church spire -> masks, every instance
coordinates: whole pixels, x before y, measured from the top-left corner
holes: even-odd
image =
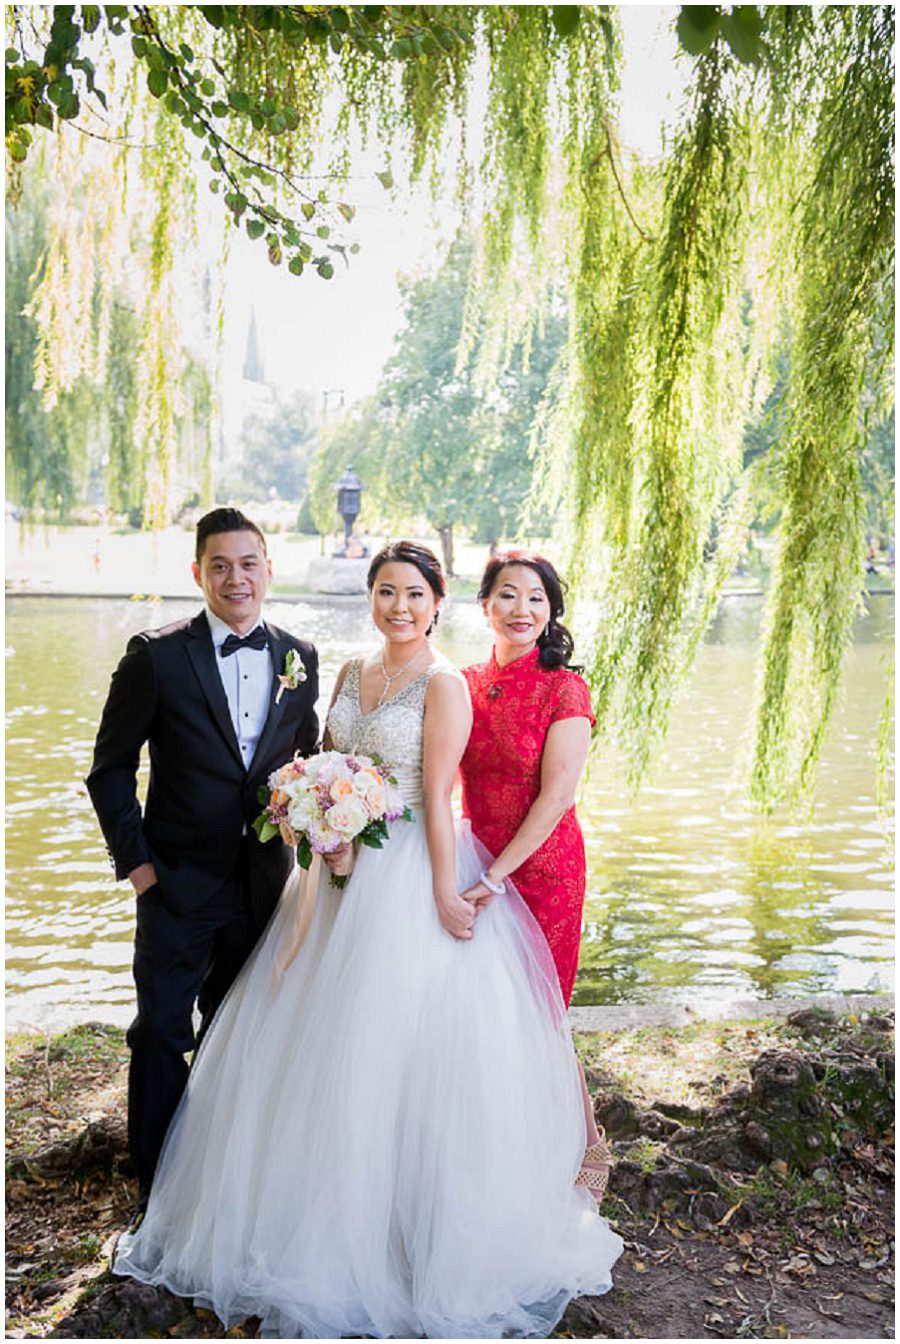
[[[243,368],[243,378],[247,381],[264,384],[266,380],[259,345],[255,314],[255,310],[251,305],[251,310]]]

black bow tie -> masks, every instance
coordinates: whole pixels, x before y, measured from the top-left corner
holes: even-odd
[[[268,636],[263,626],[258,626],[245,637],[239,637],[232,633],[227,636],[220,649],[220,657],[225,658],[241,649],[249,648],[256,650],[262,650],[268,647]]]

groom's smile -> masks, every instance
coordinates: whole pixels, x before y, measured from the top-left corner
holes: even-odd
[[[271,576],[271,565],[260,538],[251,530],[211,534],[206,541],[200,561],[193,564],[194,579],[203,591],[209,609],[240,635],[248,632],[257,624]]]

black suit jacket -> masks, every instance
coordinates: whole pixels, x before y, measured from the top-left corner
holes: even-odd
[[[86,781],[119,880],[144,862],[153,862],[164,898],[186,912],[200,907],[228,884],[235,867],[242,834],[249,830],[251,880],[255,896],[273,904],[293,863],[293,852],[277,840],[261,846],[249,826],[260,810],[255,794],[271,772],[298,752],[305,755],[314,751],[319,730],[314,706],[318,693],[317,656],[314,646],[266,622],[274,668],[269,713],[249,769],[245,769],[235,735],[205,611],[193,618],[134,636],[113,675],[96,742],[92,769]],[[308,675],[294,690],[284,690],[278,705],[275,699],[287,652],[298,650]],[[136,778],[143,743],[149,744],[150,780],[143,816],[137,797]]]

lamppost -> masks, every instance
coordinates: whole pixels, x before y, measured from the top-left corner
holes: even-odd
[[[339,481],[337,487],[337,503],[338,513],[342,518],[345,526],[344,547],[344,555],[348,550],[354,522],[360,511],[360,500],[362,488],[362,482],[352,466],[348,466]]]

